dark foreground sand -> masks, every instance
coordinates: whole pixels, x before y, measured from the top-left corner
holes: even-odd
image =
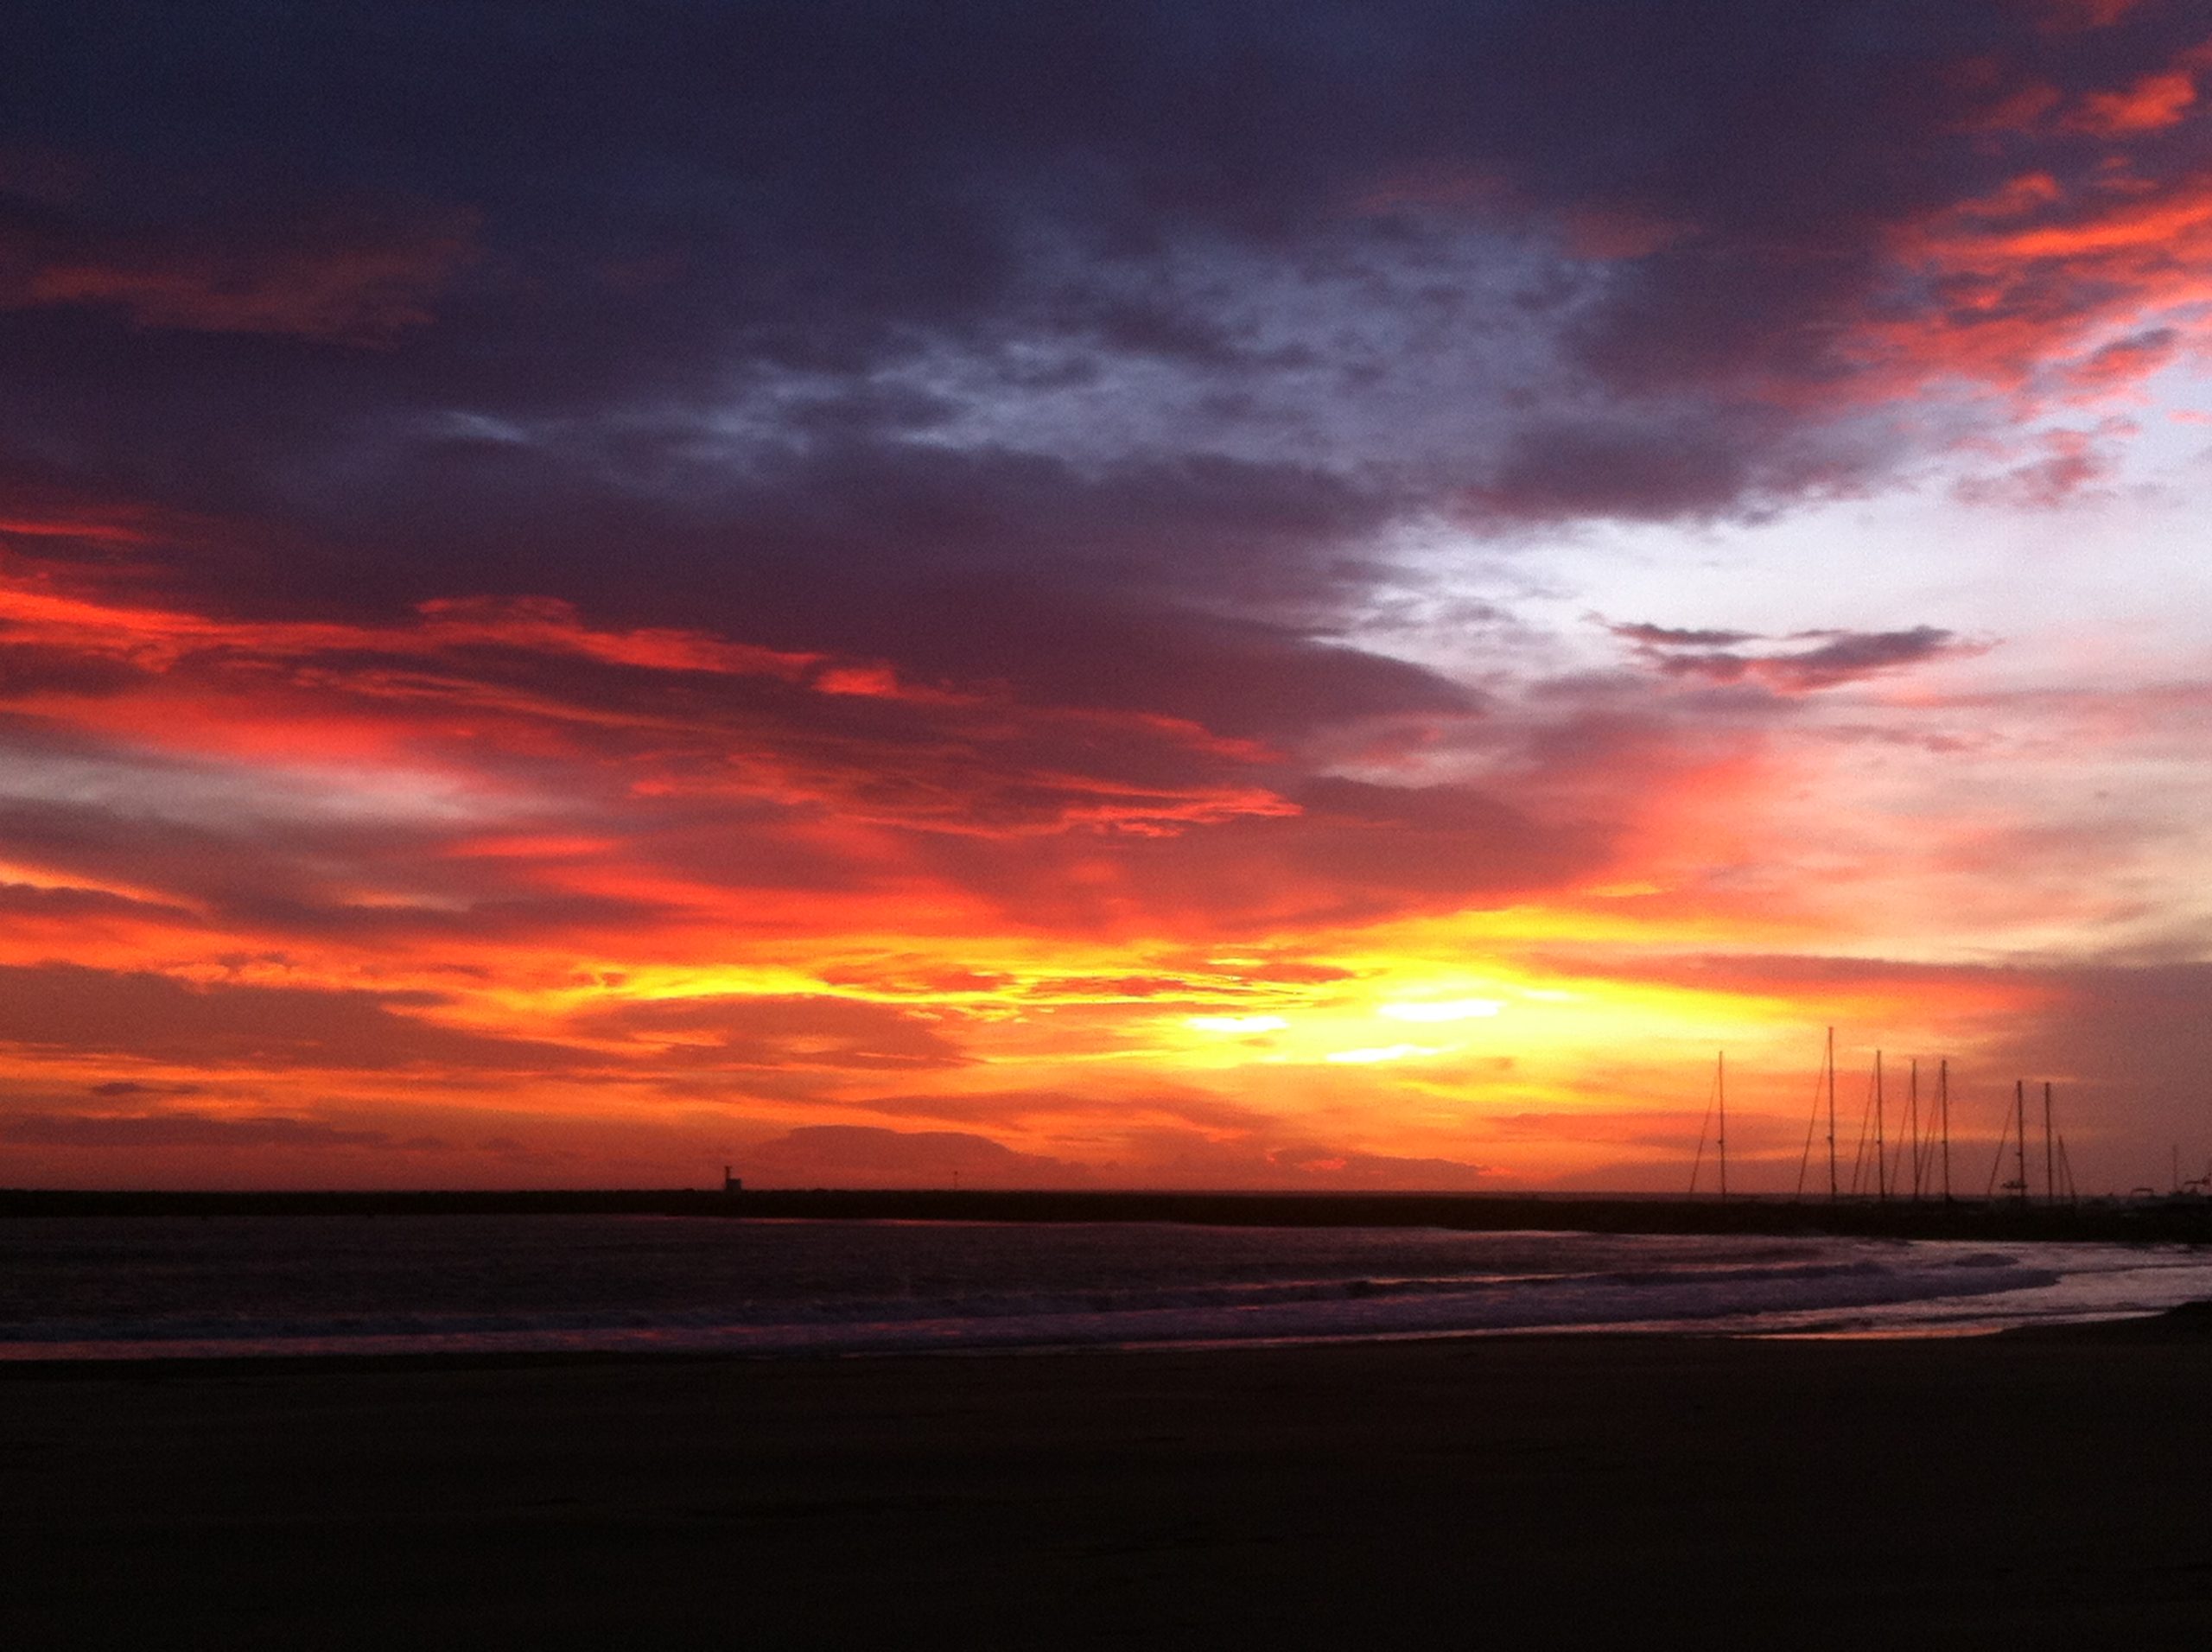
[[[1700,1643],[1715,1646],[2084,1645],[2115,1635],[2193,1645],[2212,1623],[2212,1337],[2185,1323],[1971,1342],[1773,1344],[1561,1337],[1205,1352],[757,1363],[717,1361],[117,1369],[67,1373],[0,1367],[0,1642],[9,1646],[858,1645],[1220,1647]]]

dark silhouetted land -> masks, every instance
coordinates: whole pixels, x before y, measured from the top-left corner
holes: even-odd
[[[2212,1618],[2212,1533],[2202,1513],[2212,1460],[2212,1340],[2201,1310],[2155,1321],[1964,1341],[1780,1343],[1559,1337],[1211,1351],[752,1363],[723,1359],[323,1362],[0,1369],[0,1616],[11,1645],[353,1646],[1363,1647],[1420,1645],[2041,1646],[2190,1644]]]

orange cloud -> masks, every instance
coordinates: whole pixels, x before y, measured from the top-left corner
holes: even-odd
[[[678,1179],[753,1147],[797,1179],[860,1161],[813,1129],[956,1134],[962,1173],[1155,1185],[1476,1185],[1649,1179],[1698,1045],[1723,1042],[1746,1064],[1745,1142],[1783,1113],[1804,1026],[1841,1013],[1916,1047],[1967,1052],[1989,1038],[2004,993],[1944,965],[1901,966],[1877,981],[1758,965],[1644,966],[1655,954],[1809,953],[1853,931],[1848,907],[1906,889],[1916,911],[1951,877],[1990,888],[1987,861],[2049,858],[1994,820],[1823,862],[1839,832],[1881,830],[1879,812],[1808,810],[1798,798],[1844,791],[1774,729],[1885,680],[1958,650],[1939,629],[1785,638],[1734,680],[1714,666],[1560,682],[1469,714],[1436,710],[1408,751],[1459,769],[1354,779],[1310,753],[1147,709],[1069,703],[991,681],[922,680],[887,661],[758,645],[701,628],[613,626],[563,602],[443,600],[385,621],[255,620],[42,577],[20,562],[0,570],[0,1026],[11,1160],[62,1180],[215,1178],[251,1160],[270,1178],[416,1180]],[[1654,659],[1738,653],[1760,639],[1710,627],[1623,627]],[[865,1134],[845,1142],[919,1175],[938,1148]]]

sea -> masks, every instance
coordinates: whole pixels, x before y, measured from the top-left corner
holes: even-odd
[[[1487,1232],[1416,1228],[1259,1228],[1153,1223],[993,1223],[757,1220],[640,1215],[22,1217],[0,1222],[0,1359],[20,1361],[620,1351],[709,1352],[772,1357],[1205,1346],[1567,1331],[1785,1337],[1920,1337],[1979,1334],[2023,1325],[2146,1315],[2212,1295],[2212,1254],[2180,1246]]]

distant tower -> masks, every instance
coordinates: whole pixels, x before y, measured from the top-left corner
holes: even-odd
[[[742,1191],[742,1179],[732,1173],[734,1166],[726,1164],[723,1185],[723,1192],[730,1193]]]

